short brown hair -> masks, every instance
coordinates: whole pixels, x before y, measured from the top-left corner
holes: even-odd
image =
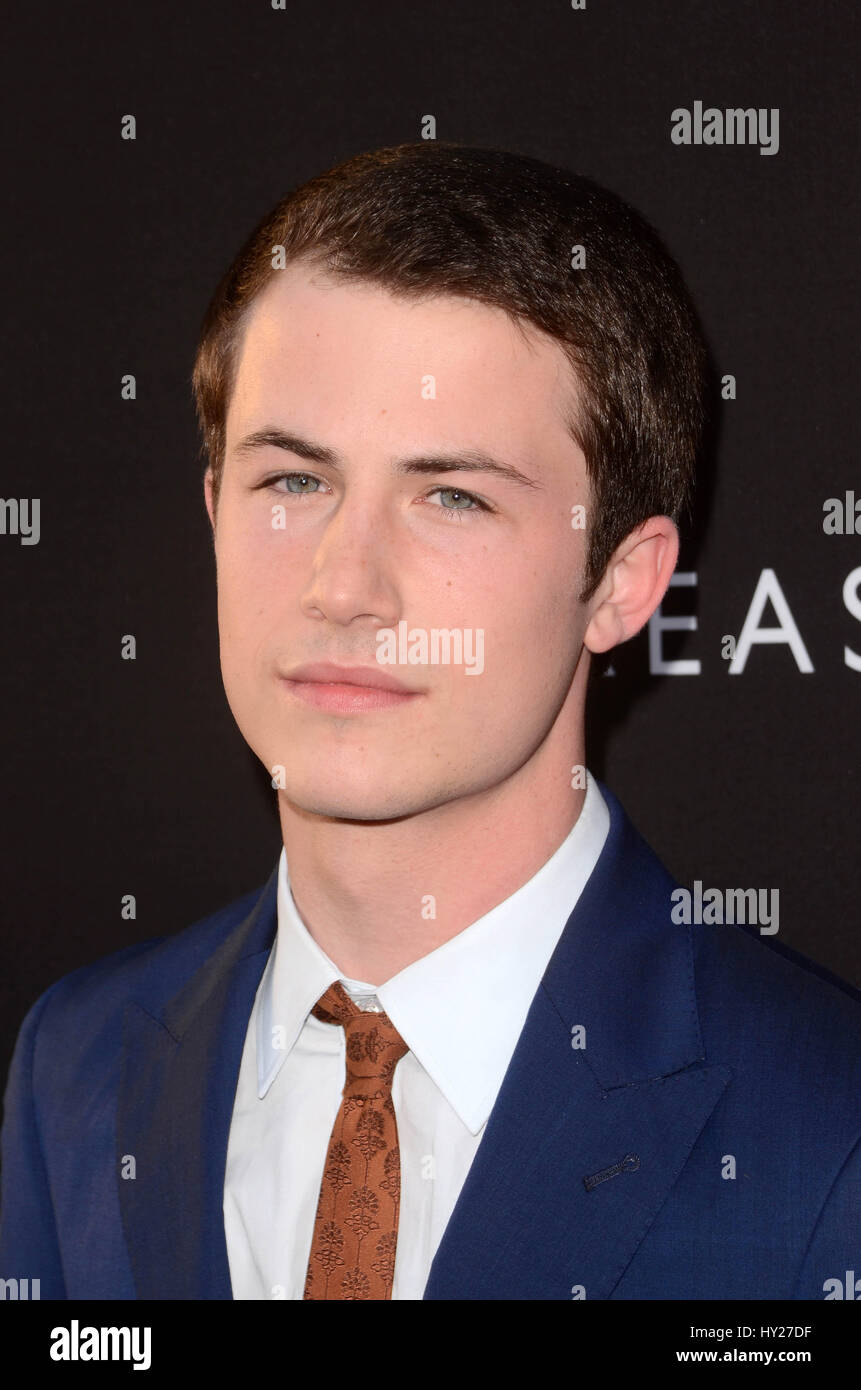
[[[236,353],[250,306],[275,273],[272,248],[284,246],[286,264],[303,257],[318,261],[331,274],[376,283],[400,295],[461,295],[501,308],[557,340],[571,362],[579,388],[580,409],[566,421],[571,435],[584,454],[591,492],[583,602],[594,594],[616,546],[650,515],[669,515],[676,523],[689,503],[705,417],[706,351],[698,320],[678,268],[649,222],[617,196],[588,179],[527,156],[447,142],[421,141],[357,155],[292,191],[259,223],[218,285],[204,320],[191,378],[206,459],[213,471],[216,500],[224,461],[226,415],[235,377]],[[572,249],[579,244],[585,251],[584,268],[572,269]]]

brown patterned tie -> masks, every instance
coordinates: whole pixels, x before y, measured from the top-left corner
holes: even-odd
[[[303,1298],[307,1300],[385,1300],[391,1298],[397,1240],[400,1190],[400,1157],[391,1085],[396,1065],[409,1049],[385,1014],[359,1010],[336,980],[311,1011],[321,1021],[344,1026],[346,1038],[346,1081],[326,1156]]]

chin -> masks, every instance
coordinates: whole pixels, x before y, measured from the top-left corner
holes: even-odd
[[[399,819],[414,814],[423,808],[415,803],[414,797],[407,801],[403,793],[377,794],[365,787],[352,794],[341,786],[338,790],[307,786],[292,786],[288,778],[288,784],[280,793],[292,806],[304,813],[332,820],[363,822],[381,822]]]

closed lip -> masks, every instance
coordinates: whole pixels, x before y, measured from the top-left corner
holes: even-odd
[[[315,663],[297,667],[289,671],[284,678],[292,681],[314,683],[339,684],[386,690],[407,694],[417,693],[395,678],[374,667],[354,667],[340,666],[330,663]]]

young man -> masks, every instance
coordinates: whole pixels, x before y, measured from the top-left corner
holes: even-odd
[[[284,847],[267,886],[175,937],[134,946],[61,980],[34,1005],[21,1031],[6,1096],[0,1276],[40,1278],[43,1297],[202,1299],[818,1299],[857,1262],[859,1014],[850,996],[737,927],[683,926],[673,920],[673,882],[608,790],[585,772],[584,708],[591,657],[635,636],[660,604],[678,558],[677,522],[687,502],[702,428],[706,352],[677,267],[634,211],[592,183],[514,154],[426,143],[361,155],[291,194],[257,229],[218,288],[204,325],[193,380],[208,456],[204,493],[215,540],[223,681],[236,722],[276,787]]]

